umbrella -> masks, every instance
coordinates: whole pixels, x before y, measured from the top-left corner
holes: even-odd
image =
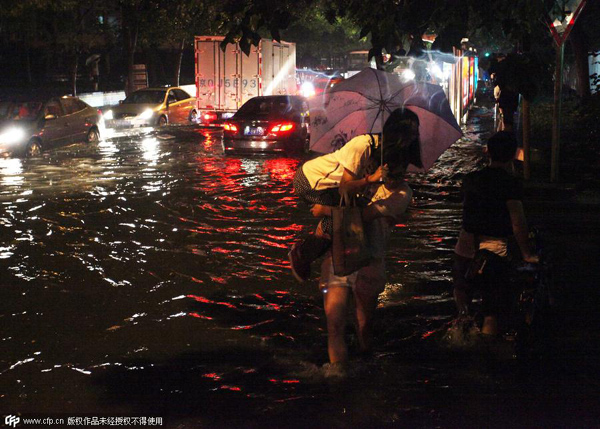
[[[382,131],[384,122],[393,111],[401,107],[405,107],[413,111],[419,118],[420,124],[419,129],[421,145],[421,154],[424,170],[429,169],[444,151],[463,135],[461,130],[451,111],[446,95],[440,86],[427,83],[403,82],[399,75],[368,68],[348,79],[337,84],[321,96],[309,99],[310,119],[310,149],[319,153],[328,153],[338,149],[355,136],[367,133],[378,133]],[[417,167],[409,166],[413,171]]]
[[[86,60],[86,66],[90,66],[92,63],[97,62],[99,61],[101,56],[98,54],[91,54]]]

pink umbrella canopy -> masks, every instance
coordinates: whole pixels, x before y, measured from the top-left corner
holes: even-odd
[[[386,120],[393,111],[402,107],[410,109],[419,117],[420,124],[419,129],[421,145],[421,154],[424,170],[428,170],[446,149],[462,136],[462,132],[452,113],[444,91],[440,86],[427,83],[403,82],[399,75],[368,68],[348,79],[339,83],[321,96],[314,97],[309,100],[310,118],[310,149],[319,153],[327,153],[335,151],[357,135],[368,133],[380,133]],[[420,170],[411,165],[410,170]]]

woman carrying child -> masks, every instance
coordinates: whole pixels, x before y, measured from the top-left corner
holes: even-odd
[[[373,184],[380,183],[388,171],[393,171],[411,164],[421,168],[419,137],[419,121],[417,115],[407,108],[399,108],[391,113],[384,125],[382,134],[363,134],[352,139],[335,152],[321,156],[306,162],[298,169],[293,180],[294,192],[310,205],[312,216],[322,218],[314,232],[294,244],[289,254],[292,271],[297,280],[301,282],[309,280],[312,262],[324,254],[331,247],[332,228],[331,207],[339,204],[340,196],[344,194],[354,196]]]

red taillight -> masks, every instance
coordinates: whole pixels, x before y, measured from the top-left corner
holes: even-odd
[[[227,132],[233,133],[237,133],[238,129],[236,125],[231,123],[224,123],[223,126],[224,130]]]
[[[279,123],[272,126],[269,133],[276,134],[289,132],[293,130],[295,126],[295,124],[291,122],[286,122],[282,123]]]
[[[217,120],[217,114],[213,112],[202,112],[201,116],[202,120],[202,122],[208,123]]]

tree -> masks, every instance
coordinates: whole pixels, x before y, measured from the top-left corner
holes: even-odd
[[[212,3],[193,0],[181,0],[177,2],[156,2],[153,8],[155,10],[154,23],[148,30],[145,36],[146,41],[155,45],[169,45],[176,55],[172,70],[172,84],[178,87],[184,49],[187,43],[193,41],[195,35],[207,33],[211,34],[216,31],[215,18],[217,14],[216,6]]]
[[[0,28],[3,42],[7,42],[12,39],[20,44],[24,53],[23,63],[26,79],[29,84],[33,84],[33,79],[31,67],[31,49],[33,41],[38,32],[37,25],[37,14],[38,8],[35,1],[24,1],[20,2],[15,2],[2,8]]]
[[[143,28],[148,26],[151,16],[149,12],[151,9],[151,0],[117,0],[116,6],[119,11],[121,26],[121,31],[126,59],[127,74],[126,85],[126,93],[129,93],[134,87],[134,74],[135,54],[137,47],[139,35]]]
[[[288,29],[282,31],[282,37],[288,42],[296,42],[298,62],[311,68],[321,64],[321,58],[328,58],[331,65],[336,59],[345,57],[351,50],[369,49],[369,41],[358,39],[360,28],[344,18],[336,18],[333,24],[329,23],[321,11],[311,11],[303,16],[299,21],[292,23]]]
[[[224,44],[239,41],[241,49],[247,53],[252,44],[257,45],[260,38],[262,29],[267,29],[273,39],[280,40],[281,31],[287,29],[291,23],[300,19],[304,13],[322,14],[331,25],[344,20],[360,30],[356,32],[356,41],[370,36],[371,44],[370,58],[375,56],[381,65],[384,50],[390,53],[396,52],[412,41],[420,42],[421,35],[430,27],[432,15],[440,10],[446,2],[439,0],[424,1],[408,0],[380,0],[372,2],[361,0],[264,0],[249,1],[229,0],[224,3],[222,15],[223,29],[227,32]]]
[[[100,1],[93,1],[83,4],[75,0],[70,1],[54,2],[48,1],[46,10],[53,18],[53,34],[56,45],[60,51],[69,58],[70,66],[70,73],[71,91],[73,95],[77,95],[77,78],[79,66],[79,59],[82,53],[90,51],[94,46],[99,44],[100,35],[99,24],[97,18],[97,9]]]

